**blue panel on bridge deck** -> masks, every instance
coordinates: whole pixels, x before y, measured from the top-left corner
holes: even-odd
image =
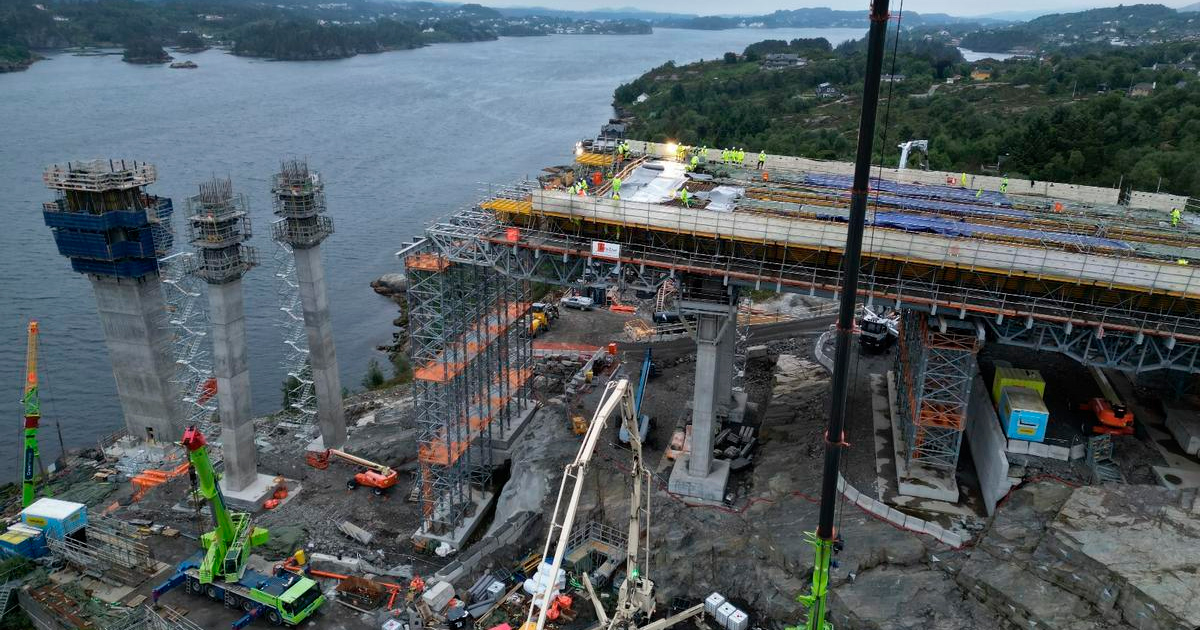
[[[868,218],[873,225],[910,231],[935,233],[951,236],[967,236],[986,235],[1047,241],[1078,246],[1097,247],[1132,251],[1133,247],[1121,240],[1022,228],[970,223],[944,218],[889,212],[876,212]]]
[[[1004,194],[993,191],[985,191],[977,198],[977,191],[964,188],[910,184],[872,178],[870,185],[872,191],[886,192],[904,196],[935,200],[964,202],[970,204],[984,204],[1011,209],[1011,201]],[[844,175],[805,175],[805,184],[847,189],[852,186],[852,177]]]

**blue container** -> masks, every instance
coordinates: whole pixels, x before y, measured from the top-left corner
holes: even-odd
[[[1019,386],[1006,386],[1001,391],[999,410],[1001,420],[1008,438],[1037,442],[1043,441],[1048,423],[1049,415],[1044,403],[1035,390]]]
[[[20,513],[21,522],[25,525],[42,530],[49,538],[62,539],[85,527],[87,523],[86,508],[84,504],[49,498],[40,498]]]
[[[45,555],[48,551],[45,539],[45,534],[40,530],[24,525],[18,524],[9,527],[5,533],[0,535],[0,557],[22,556],[28,558],[37,558]]]

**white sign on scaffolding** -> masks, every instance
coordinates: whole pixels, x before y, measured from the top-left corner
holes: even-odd
[[[620,244],[599,241],[591,241],[591,255],[594,257],[616,260],[620,258]]]

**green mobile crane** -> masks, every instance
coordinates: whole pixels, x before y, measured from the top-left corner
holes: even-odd
[[[26,376],[22,400],[24,411],[24,439],[22,489],[22,507],[29,507],[35,501],[35,462],[41,461],[37,438],[37,433],[41,415],[38,388],[37,363],[37,343],[39,332],[38,321],[29,321],[26,363]]]
[[[189,473],[199,495],[209,502],[215,529],[201,535],[200,542],[203,550],[178,565],[176,574],[152,591],[154,601],[169,590],[186,582],[189,591],[223,602],[228,606],[242,609],[246,614],[233,624],[234,628],[242,628],[258,617],[265,616],[271,623],[295,626],[309,618],[325,601],[318,583],[310,578],[278,570],[274,575],[261,574],[245,566],[252,549],[266,543],[269,537],[268,530],[253,526],[249,513],[231,512],[227,507],[210,460],[204,435],[194,427],[188,427],[180,443],[188,450],[190,464]]]

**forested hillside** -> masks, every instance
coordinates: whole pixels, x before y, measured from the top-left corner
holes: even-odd
[[[1136,188],[1200,196],[1200,80],[1192,64],[1200,45],[1194,42],[1130,48],[1080,47],[1045,58],[967,64],[955,48],[928,41],[902,41],[894,61],[890,42],[883,72],[903,76],[882,86],[876,146],[884,150],[883,162],[893,166],[898,160],[897,143],[910,139],[930,140],[930,168],[977,172],[987,165],[1012,176],[1103,186],[1131,184]],[[826,159],[852,160],[861,106],[865,45],[861,40],[830,49],[822,39],[756,43],[741,54],[681,67],[668,63],[617,89],[614,103],[630,119],[633,137],[733,147]],[[765,68],[765,55],[771,52],[796,54],[807,63],[777,69]],[[828,82],[835,92],[817,97],[816,86]],[[1149,94],[1131,97],[1129,87],[1139,84]],[[971,79],[972,70],[989,70],[991,78]]]

